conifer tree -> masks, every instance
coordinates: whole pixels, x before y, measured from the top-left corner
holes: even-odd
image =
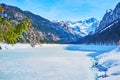
[[[3,13],[4,11],[4,9],[1,5],[0,7],[0,13]]]
[[[13,44],[17,42],[17,39],[18,41],[21,37],[22,38],[23,33],[27,32],[31,26],[31,21],[29,19],[21,20],[23,21],[12,20],[12,21],[7,18],[4,18],[4,17],[0,15],[0,42],[5,41],[6,43]],[[0,13],[3,13],[4,11],[4,10],[0,5]],[[14,22],[19,22],[16,24],[14,24]]]

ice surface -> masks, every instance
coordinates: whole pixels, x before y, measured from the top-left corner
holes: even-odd
[[[41,45],[41,47],[31,48],[22,48],[10,49],[0,50],[0,80],[93,80],[95,79],[95,75],[91,68],[92,64],[93,64],[91,58],[90,58],[86,55],[90,53],[89,52],[77,51],[73,51],[67,50],[64,48],[68,46],[66,45]]]
[[[33,48],[28,44],[18,44],[12,45],[4,44],[0,44],[3,50],[0,50],[0,80],[97,80],[96,77],[97,75],[99,78],[99,80],[119,80],[120,78],[120,48],[115,45],[71,45],[47,44],[37,45]],[[91,68],[93,64],[96,64],[98,69],[93,69]],[[95,59],[96,61],[92,60]]]

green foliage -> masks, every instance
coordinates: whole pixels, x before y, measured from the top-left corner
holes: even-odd
[[[16,43],[17,41],[17,34],[14,33],[14,29],[13,28],[9,28],[9,30],[4,34],[5,36],[4,37],[6,42],[12,44]]]
[[[1,5],[0,7],[0,13],[3,13],[4,11],[3,7]]]
[[[4,41],[3,40],[3,36],[4,35],[0,34],[0,42]]]
[[[22,35],[23,33],[28,31],[31,25],[31,23],[29,19],[24,20],[20,22],[17,23],[19,24],[12,24],[14,23],[9,20],[5,18],[1,17],[0,18],[0,42],[5,41],[7,43],[12,44],[16,43],[18,39],[22,38]]]
[[[19,23],[15,28],[15,33],[16,33],[18,38],[21,38],[23,33],[28,31],[29,27],[30,29],[31,24],[30,20],[26,19],[28,20],[22,20],[24,21],[20,22]]]

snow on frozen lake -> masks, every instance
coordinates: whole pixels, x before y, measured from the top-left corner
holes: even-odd
[[[98,48],[95,48],[95,46],[76,45],[47,45],[43,45],[42,47],[36,48],[17,49],[11,50],[13,49],[5,50],[1,50],[0,53],[0,80],[95,80],[95,74],[91,67],[93,63],[92,59],[88,56],[93,56],[91,57],[97,56],[93,54],[98,51],[99,52]],[[106,50],[106,51],[113,48],[114,47],[107,49]],[[100,50],[100,45],[99,48]],[[93,48],[94,46],[94,50]],[[97,55],[99,55],[98,53]]]

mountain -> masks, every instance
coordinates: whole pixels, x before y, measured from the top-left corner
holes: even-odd
[[[98,32],[105,28],[109,26],[111,26],[111,24],[113,24],[120,19],[120,4],[119,2],[113,11],[112,9],[106,10],[106,14],[102,17],[104,18],[102,19],[98,28],[96,31],[97,32]]]
[[[20,9],[16,7],[4,4],[1,4],[1,5],[4,9],[4,15],[7,15],[7,18],[11,18],[9,19],[18,21],[21,20],[28,18],[31,19],[32,23],[32,27],[31,28],[28,32],[24,34],[22,40],[20,41],[25,42],[35,43],[44,42],[54,42],[59,41],[59,36],[61,39],[61,35],[59,35],[59,32],[52,27],[52,23],[48,20],[32,13],[27,11],[23,11]]]
[[[102,19],[98,28],[96,31],[97,32],[101,31],[101,30],[106,28],[107,27],[112,25],[110,24],[114,24],[117,20],[118,22],[120,18],[120,1],[115,8],[113,11],[112,9],[106,10],[106,14],[102,17],[104,18]]]
[[[68,43],[73,42],[80,39],[80,38],[90,34],[93,34],[95,31],[95,29],[98,24],[98,23],[97,19],[93,18],[87,19],[88,20],[74,22],[70,21],[51,21],[42,17],[38,15],[36,15],[28,11],[24,11],[20,9],[17,7],[4,4],[0,4],[4,9],[4,13],[2,14],[5,18],[9,18],[11,22],[12,21],[13,21],[17,23],[22,20],[24,19],[28,19],[29,18],[31,20],[32,24],[32,26],[28,32],[23,34],[22,40],[21,38],[18,42],[26,43],[30,43],[34,45],[34,44],[47,42],[50,43]]]
[[[69,38],[65,37],[68,35],[66,34],[61,34],[58,29],[57,31],[53,26],[52,22],[51,22],[48,20],[38,15],[36,15],[28,11],[23,11],[20,9],[16,7],[4,4],[1,4],[1,5],[4,9],[4,13],[1,15],[5,15],[3,16],[6,17],[10,19],[12,21],[14,20],[18,22],[19,21],[27,18],[31,19],[32,25],[31,29],[26,33],[23,34],[23,38],[18,42],[27,43],[25,42],[29,43],[33,43],[34,44],[42,42],[42,43],[45,42],[54,43],[52,42],[63,43],[61,42],[66,43],[70,40],[66,40]]]
[[[73,22],[71,21],[53,21],[53,23],[56,29],[61,29],[66,32],[72,34],[70,35],[77,36],[78,38],[85,37],[83,36],[94,34],[95,30],[97,27],[99,23],[99,21],[98,20],[94,18],[91,18],[86,20]]]
[[[98,44],[117,44],[120,39],[120,1],[115,8],[114,10],[108,9],[110,10],[107,10],[105,15],[104,15],[102,20],[101,20],[99,25],[95,32],[95,34],[90,36],[87,36],[83,38],[76,42],[80,43],[84,43],[91,44],[91,43]]]
[[[102,32],[99,32],[91,36],[88,36],[83,39],[85,40],[84,42],[88,44],[94,43],[95,44],[117,44],[120,39],[120,19],[118,22],[111,25],[111,26],[104,30],[104,29],[100,31]],[[86,41],[85,39],[86,38]]]

